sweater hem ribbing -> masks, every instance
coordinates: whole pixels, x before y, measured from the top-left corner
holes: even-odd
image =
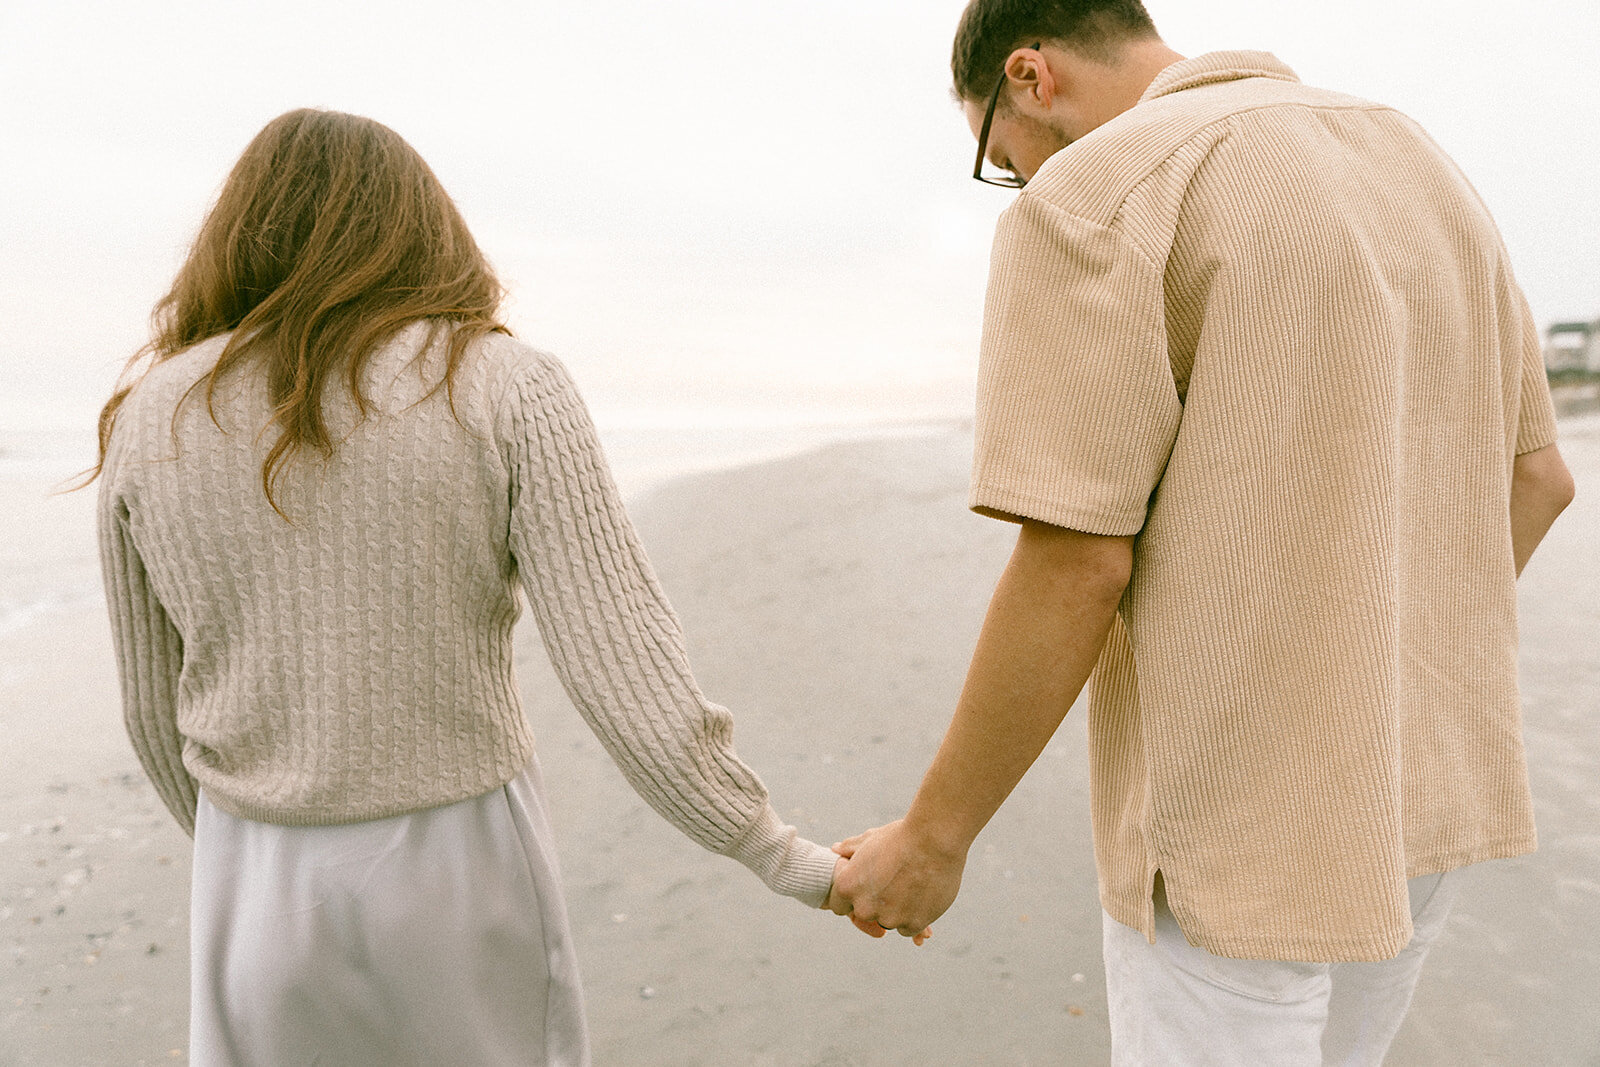
[[[235,818],[274,825],[300,827],[331,826],[373,821],[413,814],[466,801],[503,787],[518,775],[534,755],[531,749],[522,753],[520,749],[516,765],[508,771],[498,771],[484,784],[453,790],[419,801],[396,803],[343,805],[335,807],[296,807],[291,804],[279,805],[243,801],[202,780],[198,784],[197,794],[201,790],[216,808]]]

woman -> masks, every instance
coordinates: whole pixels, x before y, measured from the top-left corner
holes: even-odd
[[[581,997],[532,740],[512,673],[512,626],[524,591],[562,684],[626,778],[654,809],[706,848],[744,862],[773,890],[821,907],[838,858],[780,821],[760,780],[733,752],[729,714],[703,697],[689,671],[677,622],[625,515],[583,404],[560,363],[512,339],[498,317],[503,291],[434,174],[394,131],[357,115],[298,109],[268,123],[235,166],[168,295],[157,305],[150,363],[110,399],[101,415],[99,535],[129,735],[157,791],[193,841],[191,1061],[208,1064],[574,1064],[588,1061]]]

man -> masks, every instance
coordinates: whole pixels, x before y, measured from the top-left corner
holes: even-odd
[[[1114,1058],[1120,1063],[1378,1063],[1402,1020],[1426,949],[1443,922],[1462,866],[1535,848],[1516,690],[1515,576],[1571,496],[1533,323],[1489,214],[1451,162],[1409,118],[1376,104],[1307,87],[1270,54],[1227,51],[1187,60],[1164,45],[1138,0],[973,0],[962,17],[952,56],[956,93],[998,183],[1024,186],[996,232],[981,359],[972,508],[1022,525],[1014,554],[996,590],[948,734],[904,819],[847,841],[831,905],[869,933],[920,934],[954,899],[970,844],[1050,738],[1092,671],[1090,767]]]

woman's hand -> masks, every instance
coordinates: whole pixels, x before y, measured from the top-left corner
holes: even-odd
[[[825,906],[837,914],[848,916],[854,925],[868,935],[881,938],[888,930],[896,930],[919,946],[932,936],[931,923],[949,908],[959,888],[965,857],[945,856],[915,838],[900,820],[882,827],[866,831],[832,846],[841,857]]]
[[[842,856],[836,862],[834,870],[834,882],[821,908],[847,917],[857,929],[875,938],[882,938],[889,930],[874,922],[858,918],[850,913],[848,905],[844,904],[837,894],[837,886],[840,873],[844,870],[848,860]],[[931,928],[913,938],[915,944],[919,946],[932,936]],[[843,847],[842,843],[832,846],[836,852]]]

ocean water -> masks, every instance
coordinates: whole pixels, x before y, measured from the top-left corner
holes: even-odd
[[[71,610],[100,598],[93,519],[94,501],[92,489],[77,493],[52,495],[64,480],[94,461],[94,434],[86,426],[24,427],[0,426],[0,639],[53,613]],[[7,668],[0,662],[0,675]]]
[[[16,419],[0,425],[0,639],[48,617],[99,602],[101,594],[94,526],[95,486],[73,492],[61,491],[95,460],[95,444],[90,413],[71,419]],[[923,412],[884,413],[861,410],[724,408],[656,410],[637,408],[596,411],[596,423],[617,483],[626,500],[635,501],[682,476],[770,461],[839,441],[943,433],[962,425],[961,417]]]

